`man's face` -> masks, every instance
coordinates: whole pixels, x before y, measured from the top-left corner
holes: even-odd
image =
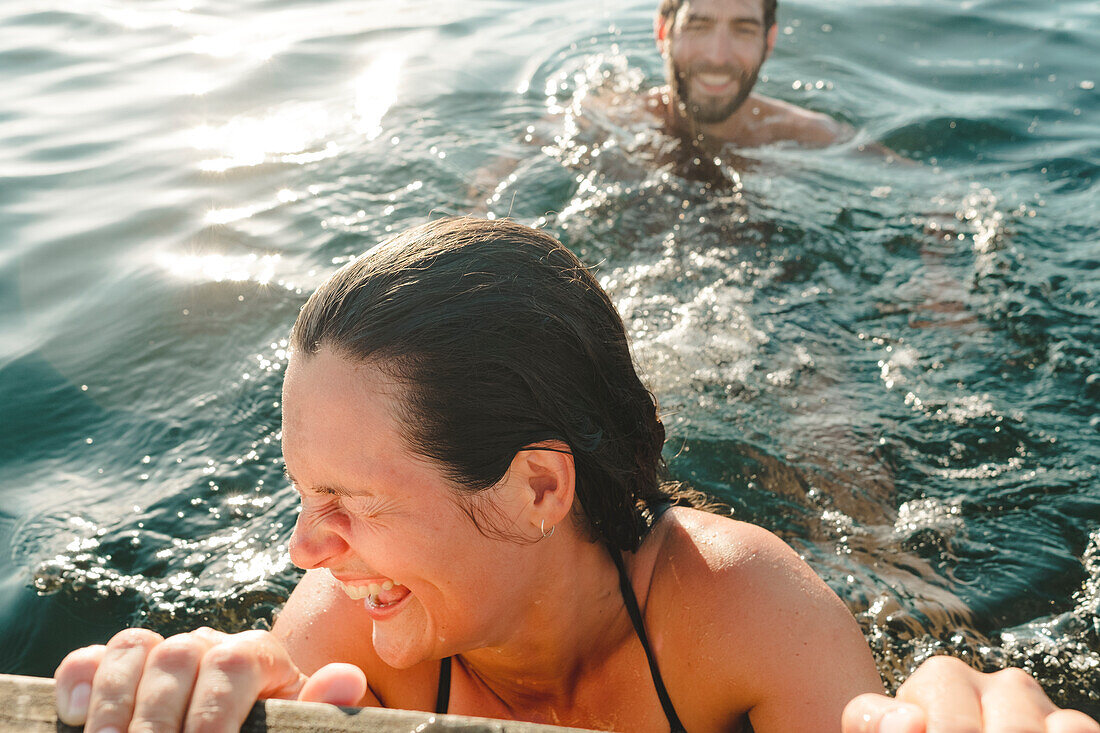
[[[686,0],[665,30],[665,49],[669,67],[669,81],[677,101],[683,104],[689,117],[701,124],[716,124],[730,117],[746,100],[755,84],[760,68],[774,41],[774,34],[764,27],[762,0]]]

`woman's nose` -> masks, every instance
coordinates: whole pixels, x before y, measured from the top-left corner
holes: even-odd
[[[329,565],[346,550],[347,545],[344,539],[329,527],[324,519],[304,510],[299,513],[289,544],[290,558],[294,565],[304,570],[308,570]]]

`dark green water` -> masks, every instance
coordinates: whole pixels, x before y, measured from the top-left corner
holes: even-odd
[[[1100,139],[1100,12],[1094,2],[783,2],[779,45],[761,83],[764,92],[844,119],[860,129],[854,144],[812,152],[779,146],[728,157],[709,181],[655,153],[669,143],[624,115],[598,118],[582,133],[571,128],[568,109],[602,88],[643,89],[660,78],[648,2],[253,2],[82,0],[67,3],[9,0],[0,11],[0,555],[0,672],[46,675],[66,652],[135,622],[166,633],[204,623],[236,630],[267,622],[298,578],[285,552],[297,505],[282,479],[277,436],[283,340],[304,297],[346,258],[429,216],[479,210],[541,224],[593,264],[627,320],[640,363],[671,427],[667,455],[677,476],[728,501],[738,516],[772,528],[797,548],[856,612],[891,685],[936,650],[963,654],[984,668],[1023,664],[1059,702],[1095,710],[1100,701]],[[854,153],[855,143],[876,139],[920,164],[909,167]],[[551,136],[544,146],[523,142],[529,124]]]

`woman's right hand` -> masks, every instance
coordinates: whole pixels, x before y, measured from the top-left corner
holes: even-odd
[[[238,731],[257,699],[277,698],[345,705],[378,704],[368,692],[365,674],[356,666],[339,663],[329,664],[308,677],[298,669],[279,640],[269,632],[257,631],[229,634],[206,628],[166,638],[148,630],[133,628],[118,633],[106,644],[77,649],[64,658],[55,673],[58,716],[63,723],[97,733],[117,733],[128,730],[157,731]]]
[[[977,733],[1100,733],[1100,725],[1083,713],[1056,708],[1036,680],[1019,668],[1010,668],[991,673],[980,673],[958,659],[947,656],[934,656],[924,662],[899,689],[895,698],[874,694],[859,695],[847,705],[843,717],[843,733],[952,733],[962,731]]]

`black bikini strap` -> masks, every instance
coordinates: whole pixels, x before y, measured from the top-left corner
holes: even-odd
[[[656,691],[673,733],[680,733],[685,730],[675,710],[664,684],[656,661],[649,644],[642,617],[620,552],[616,549],[609,547],[610,553],[618,571],[621,591],[628,614],[641,643],[647,659]]]
[[[434,711],[438,714],[447,714],[449,703],[451,677],[452,657],[446,657],[441,660],[440,676],[437,691],[437,698]]]

